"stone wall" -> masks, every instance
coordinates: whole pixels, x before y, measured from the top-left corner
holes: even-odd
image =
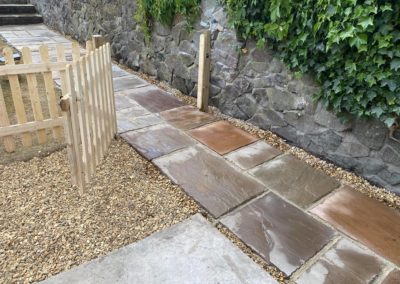
[[[252,41],[244,42],[237,38],[235,31],[229,28],[226,15],[221,7],[216,4],[217,0],[202,0],[202,14],[194,30],[189,33],[184,22],[177,20],[171,29],[155,24],[150,46],[144,45],[144,37],[133,18],[135,7],[135,0],[31,0],[44,17],[46,24],[83,42],[93,34],[102,34],[111,42],[113,54],[120,62],[134,69],[156,76],[189,95],[196,95],[198,42],[201,31],[209,28],[212,33],[212,67],[211,104],[218,107],[224,113],[250,122],[264,129],[271,130],[294,144],[343,167],[354,171],[370,180],[400,194],[400,144],[389,139],[387,129],[381,122],[356,120],[343,124],[332,114],[311,99],[318,87],[311,78],[296,79],[274,55],[272,51],[265,49],[257,49]]]

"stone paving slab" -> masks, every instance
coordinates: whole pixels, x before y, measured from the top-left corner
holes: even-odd
[[[133,75],[128,76],[115,78],[113,79],[114,89],[115,92],[119,92],[124,90],[138,88],[143,87],[148,85],[148,83],[142,79],[137,76]]]
[[[379,275],[382,271],[385,265],[379,258],[363,248],[361,248],[350,241],[346,239],[342,239],[332,248],[328,251],[302,275],[295,283],[302,284],[318,283],[323,284],[352,283],[366,283],[364,284],[372,283]]]
[[[180,101],[176,98],[170,94],[154,86],[147,86],[149,87],[135,89],[133,90],[128,90],[124,92],[127,96],[136,101],[145,108],[151,112],[156,113],[175,108],[180,107],[184,105],[184,103]]]
[[[195,144],[195,141],[188,136],[176,129],[167,125],[163,124],[135,131],[128,132],[121,135],[125,140],[145,157],[150,160],[170,153],[175,151]]]
[[[305,208],[309,207],[310,205],[336,188],[340,185],[338,181],[328,176],[321,171],[313,168],[304,162],[297,159],[289,154],[286,154],[261,165],[250,171],[251,174],[270,189],[280,194],[300,207]]]
[[[133,118],[150,114],[147,110],[135,102],[136,101],[131,100],[127,105],[130,107],[126,108],[118,109],[116,113],[118,119],[119,118]]]
[[[383,280],[382,284],[399,284],[400,282],[400,270],[392,270],[387,277]]]
[[[227,159],[244,170],[247,170],[254,167],[259,165],[274,158],[282,153],[281,151],[270,145],[264,141],[259,141],[239,149],[226,155]]]
[[[222,218],[221,222],[243,241],[267,261],[273,264],[286,274],[290,275],[325,246],[334,236],[334,231],[297,208],[282,199],[273,193],[268,193],[267,195],[253,202],[234,213]]]
[[[228,164],[226,160],[206,150],[199,146],[195,146],[155,160],[154,163],[167,175],[176,183],[182,187],[185,191],[210,212],[213,216],[217,218],[249,199],[263,192],[265,188],[255,180],[239,172]]]
[[[143,109],[143,107],[139,105],[136,101],[130,98],[124,94],[120,92],[119,93],[115,93],[115,100],[116,110],[118,111],[122,110],[126,108],[132,108],[134,107]]]
[[[131,283],[140,284],[226,284],[272,284],[277,282],[268,274],[236,247],[199,214],[170,228],[155,234],[135,244],[129,245],[110,254],[82,265],[76,268],[58,275],[43,282],[47,284],[93,283],[100,284],[118,283],[125,284]]]
[[[227,122],[223,121],[219,121],[211,124],[206,125],[202,127],[194,129],[189,131],[190,135],[208,147],[221,155],[226,154],[241,147],[245,146],[254,142],[259,139],[246,132],[234,126]]]
[[[188,130],[202,126],[218,120],[218,118],[214,116],[207,113],[202,112],[195,108],[191,106],[185,106],[165,111],[160,113],[161,117],[165,120],[170,124],[177,128],[184,130]]]
[[[114,64],[112,66],[113,78],[129,76],[132,75],[132,74],[122,69],[118,66]]]
[[[144,116],[125,118],[126,117],[118,118],[117,117],[118,133],[121,133],[120,134],[125,132],[142,129],[148,127],[163,123],[164,122],[158,115],[154,114],[150,114]]]
[[[370,198],[365,195],[354,190],[347,186],[345,186],[326,199],[320,204],[311,210],[311,212],[328,222],[354,239],[362,243],[370,249],[386,258],[399,266],[400,264],[400,213]]]

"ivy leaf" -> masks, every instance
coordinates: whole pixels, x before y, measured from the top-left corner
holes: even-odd
[[[390,64],[390,68],[393,70],[397,71],[400,67],[400,59],[398,58],[394,59],[393,59]]]
[[[389,127],[393,126],[393,125],[395,122],[396,121],[395,118],[391,117],[386,119],[385,119],[384,123]]]
[[[362,17],[358,23],[358,25],[359,25],[365,30],[367,27],[375,25],[373,23],[373,18],[371,17]]]
[[[368,36],[368,35],[363,33],[364,34],[358,34],[351,38],[349,42],[351,47],[356,46],[359,51],[362,51],[360,50],[365,48],[363,48],[367,44]]]
[[[383,81],[382,79],[381,86],[383,87],[387,86],[392,92],[396,90],[397,86],[396,82],[394,80],[388,79],[384,79]]]

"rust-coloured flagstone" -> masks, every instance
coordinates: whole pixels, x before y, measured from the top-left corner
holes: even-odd
[[[231,161],[242,169],[247,170],[263,163],[274,158],[282,153],[281,151],[270,145],[264,141],[259,141],[249,145],[232,152],[226,155],[226,158]]]
[[[332,248],[327,252],[303,274],[299,278],[295,283],[302,284],[307,284],[314,283],[323,284],[354,283],[372,283],[382,271],[385,265],[378,257],[372,254],[367,250],[363,249],[346,239],[342,239]]]
[[[180,101],[176,98],[170,94],[156,87],[152,86],[146,86],[148,87],[139,88],[122,92],[132,99],[133,99],[146,109],[151,112],[156,113],[175,108],[179,107],[184,105],[184,103]]]
[[[266,189],[260,183],[236,170],[223,158],[199,146],[195,146],[155,160],[154,163],[177,184],[181,186],[184,190],[213,215],[217,218],[253,197],[263,192]]]
[[[310,211],[315,214],[343,232],[362,243],[372,250],[398,265],[400,265],[400,213],[371,198],[354,190],[347,186],[345,186]]]
[[[257,138],[246,132],[224,121],[221,121],[206,125],[202,127],[190,130],[190,135],[213,150],[221,155],[226,154],[241,147],[245,146],[258,140]]]
[[[289,154],[285,154],[261,165],[250,172],[253,175],[271,190],[275,191],[300,207],[306,208],[319,199],[327,194],[340,185],[336,180],[328,176],[321,171],[313,168],[304,162],[297,159]]]
[[[334,231],[302,211],[282,199],[273,193],[268,193],[267,195],[242,208],[233,214],[222,218],[222,223],[226,226],[234,233],[245,243],[253,249],[267,261],[272,263],[287,275],[291,274],[325,246],[334,236]]]
[[[202,112],[195,108],[191,106],[184,106],[174,109],[165,111],[160,114],[162,118],[175,127],[180,129],[187,130],[195,128],[218,120],[218,118],[214,116],[207,113]]]
[[[125,140],[145,157],[150,160],[167,154],[172,152],[189,146],[195,144],[195,141],[188,136],[176,129],[170,126],[166,125],[157,125],[155,126],[135,131],[128,132],[121,135]]]
[[[400,282],[400,270],[392,270],[387,277],[383,280],[382,284],[399,284]]]

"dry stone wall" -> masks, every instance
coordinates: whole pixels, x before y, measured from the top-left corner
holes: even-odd
[[[196,94],[198,47],[200,33],[206,28],[212,31],[212,49],[211,104],[217,107],[224,113],[250,122],[264,129],[271,130],[294,144],[343,167],[352,170],[373,182],[400,194],[400,144],[388,138],[387,128],[378,121],[353,120],[342,124],[337,117],[312,100],[312,94],[318,91],[318,87],[310,77],[306,76],[297,80],[268,48],[258,50],[253,41],[243,42],[230,27],[224,9],[214,0],[203,0],[201,17],[192,31],[188,31],[184,22],[177,19],[172,28],[154,24],[150,45],[144,44],[144,35],[134,20],[135,0],[31,0],[49,26],[82,42],[89,38],[92,34],[102,34],[111,42],[113,55],[122,63],[132,68],[155,76],[166,81],[184,93],[192,96]]]

